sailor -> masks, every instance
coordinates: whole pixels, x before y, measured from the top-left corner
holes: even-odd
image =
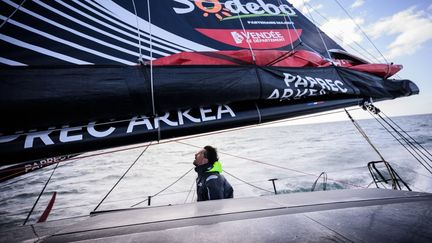
[[[197,171],[198,176],[196,180],[197,188],[197,201],[201,201],[230,198],[233,198],[233,189],[223,175],[221,175],[222,167],[218,157],[216,148],[210,146],[206,146],[195,154],[195,159],[193,163],[196,167],[195,168],[196,173]]]

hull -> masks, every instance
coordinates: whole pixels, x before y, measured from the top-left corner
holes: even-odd
[[[363,190],[342,190],[278,195],[261,197],[210,201],[180,205],[99,212],[87,217],[56,221],[11,229],[1,233],[1,238],[6,241],[42,240],[42,242],[62,242],[81,241],[104,242],[108,241],[123,242],[203,242],[270,242],[310,241],[319,242],[378,242],[391,241],[402,242],[406,241],[429,242],[432,237],[431,220],[432,194],[378,189],[365,189]],[[34,232],[30,230],[34,226]]]

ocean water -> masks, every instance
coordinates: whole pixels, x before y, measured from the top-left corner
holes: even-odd
[[[349,189],[357,189],[375,187],[367,167],[368,162],[381,159],[355,128],[349,120],[336,122],[301,125],[263,125],[250,128],[168,142],[163,140],[160,144],[151,144],[141,157],[139,156],[147,146],[143,145],[138,148],[64,162],[59,165],[28,222],[33,224],[44,210],[53,192],[57,192],[57,198],[48,220],[53,220],[89,214],[135,160],[140,157],[136,163],[97,210],[127,208],[142,201],[137,207],[147,207],[146,197],[156,194],[177,180],[191,168],[195,152],[205,145],[212,145],[218,148],[226,177],[235,189],[235,198],[246,197],[256,197],[273,194],[273,186],[269,179],[278,178],[275,182],[278,193],[307,193],[321,172],[326,172],[328,179],[326,185],[326,190]],[[432,192],[432,175],[425,169],[374,119],[357,121],[386,160],[390,162],[397,172],[410,186],[415,191]],[[0,228],[22,224],[55,165],[0,184]],[[196,175],[193,169],[176,183],[151,199],[151,206],[189,203],[195,201],[194,184]],[[432,154],[432,114],[392,118],[392,119]],[[323,184],[321,178],[317,184],[316,190],[323,190]]]

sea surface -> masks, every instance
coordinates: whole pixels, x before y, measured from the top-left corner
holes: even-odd
[[[225,175],[234,188],[236,198],[247,197],[257,197],[274,193],[272,183],[268,180],[276,177],[275,185],[278,193],[306,193],[310,191],[314,182],[323,171],[327,176],[326,190],[376,188],[367,167],[368,162],[380,160],[378,155],[360,134],[349,120],[336,122],[300,125],[292,125],[288,122],[260,126],[209,135],[151,144],[144,153],[140,155],[146,148],[146,144],[130,146],[116,149],[128,149],[120,152],[109,150],[95,152],[92,156],[61,163],[57,168],[30,218],[29,223],[35,223],[48,203],[53,193],[57,191],[57,197],[48,221],[71,217],[87,215],[95,208],[136,159],[136,163],[112,191],[97,210],[128,208],[138,203],[135,207],[148,207],[146,199],[151,195],[159,194],[151,199],[151,206],[189,203],[196,200],[194,186],[196,174],[191,168],[195,153],[204,145],[212,145],[218,148]],[[374,119],[357,120],[361,127],[382,155],[395,169],[402,179],[406,181],[414,191],[432,192],[432,175],[408,152]],[[22,224],[52,172],[55,165],[0,184],[0,229]],[[391,118],[422,146],[432,153],[432,114]],[[323,190],[323,181],[320,177],[315,190]],[[94,155],[104,151],[104,155]],[[80,156],[88,156],[93,154],[84,154]]]

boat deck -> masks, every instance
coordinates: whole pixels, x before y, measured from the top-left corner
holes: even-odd
[[[293,241],[332,242],[382,242],[386,241],[409,242],[432,242],[432,194],[378,189],[364,189],[360,190],[341,190],[277,195],[254,198],[246,198],[211,201],[169,206],[118,210],[101,212],[71,223],[66,220],[54,224],[49,222],[34,225],[34,231],[28,225],[0,233],[1,241],[19,241],[68,242],[73,241],[114,242],[289,242]]]

